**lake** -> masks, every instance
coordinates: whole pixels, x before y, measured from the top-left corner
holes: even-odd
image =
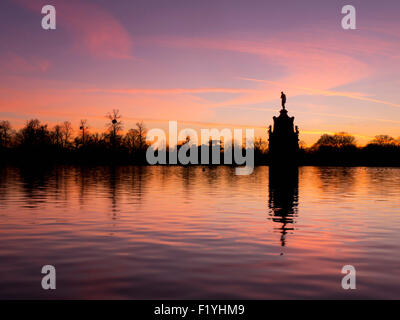
[[[257,166],[251,176],[236,176],[232,167],[190,167],[168,166],[144,167],[89,167],[59,166],[45,169],[4,167],[0,169],[0,298],[125,299],[209,299],[376,298],[400,298],[400,168],[332,167],[303,167],[284,171]],[[41,269],[45,264],[56,267],[57,290],[43,290]],[[344,290],[340,284],[344,275],[341,271],[346,264],[356,268],[356,290]]]

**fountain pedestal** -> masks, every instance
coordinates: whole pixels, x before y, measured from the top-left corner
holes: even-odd
[[[270,126],[268,131],[269,135],[269,154],[271,159],[271,163],[276,164],[288,164],[286,163],[294,164],[297,162],[299,147],[299,131],[297,126],[294,126],[294,117],[289,117],[287,109],[280,109],[280,114],[277,118],[275,115],[273,118],[274,121],[273,128]]]

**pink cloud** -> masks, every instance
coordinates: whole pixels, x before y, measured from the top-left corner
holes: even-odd
[[[140,95],[138,94],[147,95],[169,95],[186,94],[209,93],[234,93],[232,94],[241,93],[246,93],[257,92],[253,89],[231,88],[211,88],[203,87],[201,88],[183,88],[161,89],[145,89],[141,88],[119,89],[83,89],[85,90],[76,89],[79,91],[91,93],[104,93],[123,94]]]
[[[283,81],[293,83],[305,83],[319,89],[326,89],[358,80],[369,75],[371,71],[368,65],[350,56],[339,52],[341,50],[330,50],[330,48],[334,48],[330,42],[325,45],[322,39],[314,39],[313,43],[301,41],[294,41],[289,39],[285,41],[278,39],[238,40],[211,38],[160,38],[147,40],[164,46],[188,48],[197,48],[215,50],[239,52],[258,56],[267,61],[281,66],[288,73]],[[283,40],[287,37],[282,36]]]
[[[267,73],[262,81],[267,80],[262,88],[258,90],[246,92],[238,96],[213,106],[213,107],[262,103],[267,101],[276,100],[277,84],[289,91],[291,96],[300,95],[314,95],[339,96],[399,108],[399,104],[374,97],[374,92],[363,93],[359,92],[339,92],[335,88],[376,76],[386,70],[393,72],[399,72],[397,63],[400,46],[398,42],[388,41],[378,36],[374,36],[367,30],[360,30],[360,32],[345,34],[338,32],[307,30],[300,30],[294,33],[281,33],[269,38],[260,37],[251,39],[217,38],[200,38],[170,37],[145,39],[141,41],[150,41],[162,46],[192,50],[200,49],[238,52],[256,56],[260,59],[282,68],[281,76],[270,78]]]
[[[57,28],[62,28],[71,34],[75,40],[75,50],[81,51],[82,49],[97,57],[124,59],[128,59],[132,58],[132,48],[133,44],[129,34],[116,18],[98,5],[80,0],[55,0],[51,3],[56,8],[57,16]],[[39,14],[42,6],[48,4],[48,1],[13,0],[24,7]]]
[[[213,50],[237,52],[256,56],[263,61],[281,67],[282,71],[281,76],[275,75],[274,79],[269,79],[266,73],[265,79],[278,81],[285,84],[285,88],[293,88],[289,94],[292,96],[304,93],[301,87],[313,88],[318,91],[326,90],[360,80],[372,74],[372,69],[368,64],[344,53],[340,50],[331,50],[332,46],[326,46],[316,38],[313,42],[292,40],[282,35],[282,37],[275,38],[251,40],[245,40],[218,38],[186,38],[178,37],[143,39],[143,41],[150,41],[159,45],[176,48]],[[276,88],[264,86],[256,90],[245,92],[238,96],[217,105],[229,105],[256,104],[277,99],[276,94]]]
[[[37,58],[28,58],[12,53],[5,53],[0,58],[0,68],[2,73],[22,73],[24,74],[38,72],[45,72],[49,69],[51,65],[49,61],[43,59]]]

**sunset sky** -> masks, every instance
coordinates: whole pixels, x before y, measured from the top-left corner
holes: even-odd
[[[105,130],[105,113],[118,108],[123,116],[124,128],[128,129],[142,119],[148,128],[167,128],[167,120],[178,120],[181,127],[203,128],[212,127],[255,127],[257,136],[266,137],[266,129],[280,109],[280,91],[286,91],[288,115],[293,115],[301,133],[300,139],[311,145],[323,133],[345,131],[355,135],[359,144],[363,144],[379,133],[400,137],[400,0],[352,0],[348,1],[294,0],[237,1],[233,0],[161,0],[155,1],[111,0],[2,0],[0,6],[0,120],[8,120],[17,128],[31,118],[39,118],[51,125],[69,119],[77,129],[79,119],[87,119],[91,130]],[[57,12],[57,30],[47,31],[41,28],[41,7],[47,4],[55,5]],[[357,30],[343,30],[341,26],[341,7],[350,3],[357,9]]]

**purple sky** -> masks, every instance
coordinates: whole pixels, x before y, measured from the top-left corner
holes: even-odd
[[[312,144],[323,132],[347,131],[353,134],[362,145],[378,133],[400,137],[400,92],[399,88],[400,54],[400,1],[312,1],[308,0],[298,1],[176,1],[88,0],[50,1],[57,11],[57,30],[47,31],[41,29],[41,7],[50,2],[38,0],[2,0],[0,6],[0,92],[0,119],[8,119],[17,127],[23,125],[25,120],[36,117],[52,124],[70,119],[76,126],[80,118],[87,118],[92,130],[104,130],[104,115],[113,108],[119,109],[125,119],[125,129],[131,128],[137,120],[144,120],[148,127],[166,127],[167,120],[178,120],[182,126],[196,128],[214,126],[254,127],[258,136],[266,137],[266,127],[272,122],[271,117],[279,112],[280,90],[286,91],[288,97],[287,108],[300,127],[302,140]],[[357,14],[357,30],[342,30],[341,25],[341,7],[347,4],[355,6]]]

